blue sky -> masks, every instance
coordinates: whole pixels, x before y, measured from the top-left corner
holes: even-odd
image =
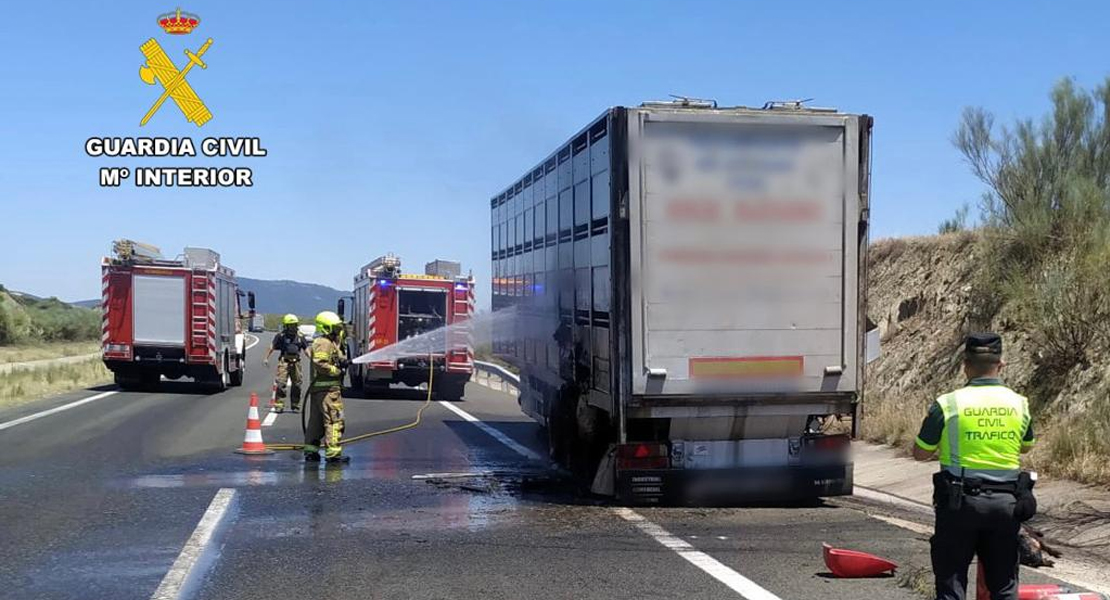
[[[460,259],[488,290],[488,198],[607,107],[680,94],[714,98],[724,105],[759,105],[770,99],[815,98],[814,104],[875,115],[872,232],[879,237],[930,233],[964,201],[975,202],[982,190],[949,142],[963,106],[982,105],[1005,121],[1044,113],[1050,86],[1064,75],[1092,87],[1110,74],[1105,36],[1110,4],[1103,2],[944,2],[602,2],[347,2],[197,1],[180,4],[201,17],[202,25],[191,36],[165,36],[155,17],[177,5],[143,2],[9,2],[0,21],[0,201],[2,205],[0,284],[32,293],[79,299],[99,296],[99,258],[118,237],[154,242],[172,255],[186,245],[212,246],[241,274],[261,278],[288,278],[348,289],[355,269],[380,253],[396,251],[413,270],[434,257]],[[160,91],[139,81],[140,43],[154,36],[180,67],[184,50],[213,37],[206,70],[194,69],[187,78],[215,116],[199,130],[168,103],[145,128],[137,124]],[[270,155],[260,159],[109,159],[84,156],[84,141],[94,136],[258,136]],[[255,184],[251,189],[98,188],[100,166],[167,166],[252,166]]]

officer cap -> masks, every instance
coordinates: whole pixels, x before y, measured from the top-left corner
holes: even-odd
[[[998,334],[991,332],[982,332],[978,333],[973,333],[968,335],[965,342],[965,354],[969,357],[996,358],[1000,358],[1002,354],[1002,339]]]

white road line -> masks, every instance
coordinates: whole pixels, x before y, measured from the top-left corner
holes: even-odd
[[[534,460],[540,460],[540,455],[528,448],[520,444],[495,428],[483,422],[469,413],[446,401],[439,401],[439,404],[450,410],[465,420],[472,423],[480,429],[506,446],[527,458]]]
[[[259,337],[248,334],[246,334],[246,337],[251,338],[255,341],[250,343],[245,346],[245,349],[249,349],[253,347],[259,343],[260,342],[260,338]]]
[[[695,549],[688,543],[674,536],[659,526],[629,508],[619,507],[613,509],[616,514],[633,523],[642,531],[689,562],[724,584],[747,600],[782,600],[778,597],[707,554]],[[526,457],[535,460],[541,459],[538,454],[516,442],[500,431],[478,419],[450,402],[440,401],[440,404],[476,426],[506,446]]]
[[[101,399],[118,393],[118,391],[107,391],[96,395],[73,402],[26,416],[0,424],[0,431],[42,418],[57,413]]]
[[[270,410],[262,422],[260,426],[267,427],[272,426],[276,419],[277,415],[276,411]]]
[[[232,505],[235,497],[235,490],[231,488],[221,488],[216,494],[200,521],[171,567],[152,596],[152,600],[170,600],[182,598],[191,586],[197,583],[212,558],[207,552],[210,543]]]
[[[865,499],[895,506],[915,512],[932,514],[933,508],[929,505],[906,498],[856,484],[853,490],[853,495],[857,497]]]
[[[665,547],[670,549],[695,566],[716,579],[747,600],[781,600],[780,598],[707,554],[696,549],[687,542],[675,536],[630,508],[616,506],[613,511]]]

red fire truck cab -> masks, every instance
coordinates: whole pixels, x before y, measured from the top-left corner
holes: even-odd
[[[163,258],[157,248],[123,239],[114,244],[114,256],[102,259],[102,357],[105,364],[114,374],[116,383],[125,389],[155,387],[162,376],[171,379],[190,377],[196,382],[221,389],[242,384],[246,366],[246,347],[240,319],[239,296],[234,271],[221,264],[219,253],[203,248],[186,248],[181,256],[172,260]],[[248,295],[251,316],[254,311],[254,295]]]
[[[393,382],[415,387],[428,381],[430,359],[435,367],[433,394],[442,399],[462,399],[466,384],[473,372],[473,350],[470,332],[466,325],[474,308],[473,278],[459,276],[457,263],[439,260],[428,264],[424,275],[401,273],[399,258],[391,254],[379,258],[364,266],[354,278],[353,306],[348,343],[348,354],[352,359],[371,355],[350,365],[349,376],[353,387],[370,393],[384,391]]]

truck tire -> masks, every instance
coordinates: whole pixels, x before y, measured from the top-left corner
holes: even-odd
[[[117,386],[126,391],[138,390],[140,382],[138,378],[124,376],[117,373],[114,376],[114,381]]]
[[[237,387],[242,386],[245,374],[246,364],[247,366],[245,344],[244,349],[237,357],[236,363],[238,368],[230,373],[229,385],[233,387]]]
[[[230,380],[229,367],[229,361],[225,354],[223,361],[223,370],[215,369],[212,379],[208,380],[207,383],[213,393],[219,393],[224,391],[228,388]]]
[[[229,381],[229,385],[233,387],[238,387],[243,384],[245,365],[246,364],[241,362],[238,369],[230,372]]]
[[[151,373],[144,373],[140,376],[139,383],[139,388],[145,391],[156,391],[161,380],[161,375],[157,372],[153,372]]]
[[[363,398],[372,399],[381,398],[388,395],[391,391],[389,382],[385,381],[375,381],[373,382],[364,382],[361,388],[361,397]]]
[[[434,388],[433,392],[436,398],[440,400],[451,401],[457,401],[462,400],[465,394],[465,386],[467,380],[460,377],[445,377],[438,383],[433,381]]]
[[[355,365],[351,365],[348,370],[348,376],[350,384],[350,389],[356,397],[364,397],[365,387],[363,378],[361,373],[361,369]]]

